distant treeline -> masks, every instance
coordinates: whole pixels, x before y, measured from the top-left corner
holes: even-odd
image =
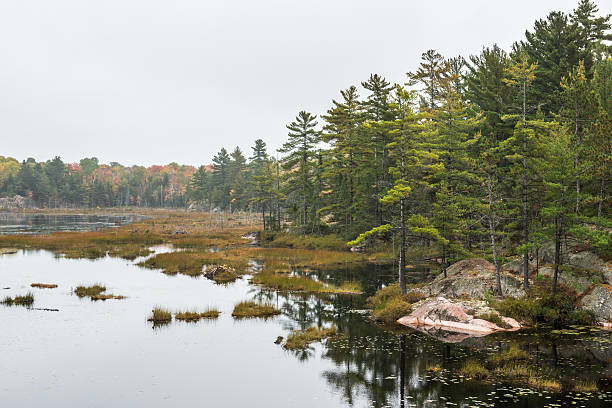
[[[110,207],[114,206],[183,207],[187,204],[186,185],[196,170],[193,166],[180,166],[175,163],[164,166],[153,166],[149,167],[135,166],[127,167],[114,162],[108,165],[100,164],[97,158],[86,158],[77,163],[65,164],[59,157],[43,162],[36,162],[32,157],[20,163],[14,158],[0,156],[0,195],[20,195],[32,200],[34,205],[40,207]]]

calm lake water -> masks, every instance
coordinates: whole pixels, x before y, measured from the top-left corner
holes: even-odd
[[[117,226],[128,223],[134,222],[143,218],[142,216],[134,215],[102,215],[80,214],[44,214],[22,213],[0,213],[0,234],[38,234],[62,231],[76,231],[97,230]]]
[[[363,315],[365,296],[338,295],[318,296],[281,294],[248,284],[248,276],[224,287],[208,280],[181,275],[171,276],[134,265],[138,263],[110,257],[93,261],[66,259],[48,251],[20,251],[16,254],[0,256],[0,297],[19,295],[32,290],[35,296],[34,308],[59,308],[59,312],[0,306],[2,362],[0,366],[0,405],[22,407],[343,407],[591,407],[612,407],[612,392],[608,382],[612,373],[612,351],[609,332],[577,328],[572,335],[527,331],[467,340],[460,344],[447,344],[410,330],[384,331]],[[483,359],[513,342],[530,352],[536,364],[562,374],[566,382],[591,379],[600,382],[601,392],[559,395],[500,385],[494,381],[486,384],[466,380],[452,373],[468,358]],[[290,352],[273,343],[277,336],[287,336],[291,330],[317,325],[326,327],[335,324],[342,335],[323,344],[315,343],[306,351]],[[160,305],[172,310],[216,307],[222,312],[219,320],[188,323],[177,321],[157,328],[145,320],[153,307]],[[312,273],[321,279],[362,279],[368,292],[394,278],[389,269],[369,267]],[[245,299],[267,300],[282,309],[282,315],[269,320],[231,318],[233,305]],[[104,283],[108,293],[127,296],[124,300],[93,301],[72,294],[74,286]],[[57,283],[57,289],[32,289],[32,282]],[[428,375],[427,365],[438,364],[443,370]],[[170,249],[156,246],[157,252]]]

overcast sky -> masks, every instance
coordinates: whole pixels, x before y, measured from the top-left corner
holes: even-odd
[[[447,56],[478,54],[484,45],[498,44],[507,50],[534,22],[552,10],[571,11],[579,0],[521,0],[505,1],[479,0],[366,0],[223,0],[0,0],[0,155],[45,160],[57,155],[70,162],[94,155],[104,162],[117,161],[125,165],[178,163],[198,165],[209,162],[219,148],[240,146],[248,157],[253,140],[263,138],[272,152],[286,139],[286,126],[302,108],[317,114],[324,113],[340,90],[367,79],[370,73],[379,73],[392,82],[405,82],[405,73],[417,67],[422,51],[432,48]],[[612,0],[595,0],[601,11],[612,12]]]

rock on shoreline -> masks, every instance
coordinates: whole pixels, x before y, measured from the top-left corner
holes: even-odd
[[[468,337],[479,337],[501,331],[512,331],[520,329],[521,325],[514,319],[503,316],[499,316],[505,327],[501,327],[490,321],[475,317],[482,314],[498,314],[481,301],[453,301],[441,296],[427,299],[416,304],[412,312],[408,315],[400,318],[397,322],[435,337],[447,342],[459,342]]]

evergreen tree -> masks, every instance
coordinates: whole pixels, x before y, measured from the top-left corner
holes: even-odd
[[[313,181],[314,154],[313,149],[318,143],[320,139],[320,131],[316,130],[318,123],[315,116],[305,111],[300,111],[293,122],[287,125],[288,132],[288,141],[284,143],[279,152],[288,154],[282,159],[282,166],[286,173],[285,182],[288,198],[291,197],[293,206],[292,212],[294,227],[301,232],[313,231],[315,227],[315,222],[311,204],[314,194]]]

